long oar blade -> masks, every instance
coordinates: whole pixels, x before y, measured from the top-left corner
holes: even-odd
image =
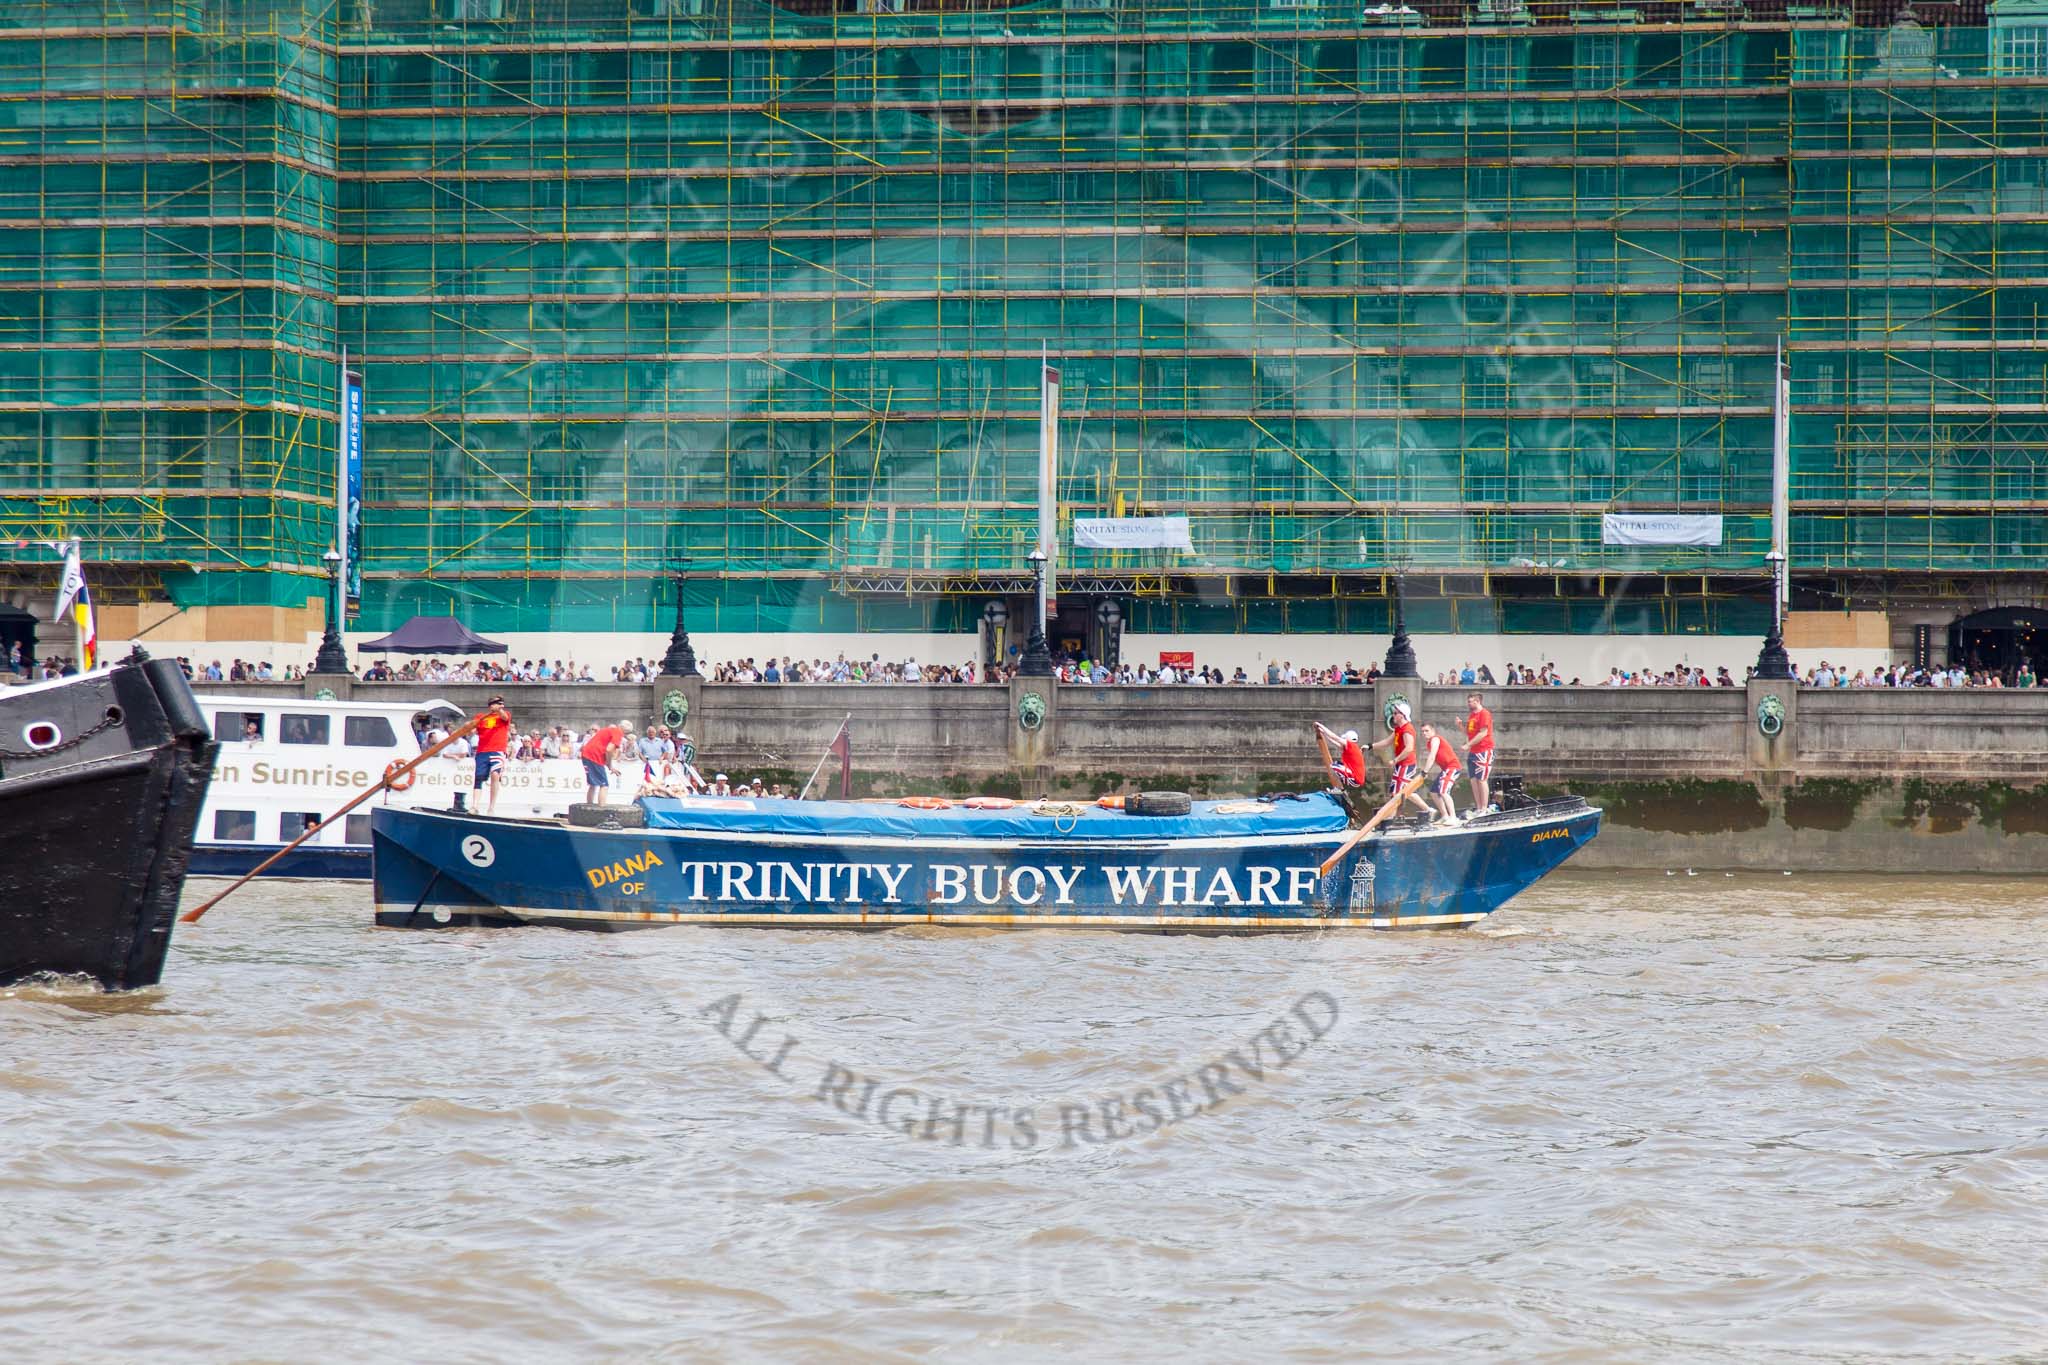
[[[332,814],[319,822],[218,894],[180,917],[180,923],[196,923],[212,908],[241,887],[258,876],[306,841],[365,802],[474,729],[481,716],[465,722],[442,740],[396,770],[387,772],[379,781]]]
[[[1332,854],[1318,866],[1318,876],[1328,876],[1342,860],[1346,854],[1399,808],[1402,801],[1421,786],[1424,777],[1419,773],[1389,799],[1367,822],[1358,829]]]
[[[1322,761],[1322,768],[1331,791],[1341,791],[1341,786],[1337,778],[1329,745],[1329,739],[1333,733],[1319,723],[1314,723],[1313,730]]]

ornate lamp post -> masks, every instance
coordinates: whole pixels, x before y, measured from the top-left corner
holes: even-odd
[[[1053,676],[1053,668],[1045,635],[1042,610],[1035,604],[1031,629],[1018,671],[1021,676],[1048,677]],[[1043,551],[1035,549],[1027,556],[1034,575],[1034,602],[1042,604],[1044,571],[1047,557]]]
[[[1382,670],[1382,677],[1412,679],[1420,677],[1416,654],[1406,630],[1401,575],[1397,570],[1393,578],[1392,611],[1393,632]]]
[[[337,548],[331,547],[322,557],[328,576],[323,636],[310,672],[315,675],[348,676],[350,672],[346,653],[340,639],[340,569],[343,559]]]
[[[1795,676],[1789,654],[1782,640],[1785,555],[1774,548],[1764,556],[1771,566],[1772,624],[1759,655],[1753,676],[1762,680],[1789,680]]]
[[[675,615],[670,642],[661,664],[661,673],[666,676],[689,677],[701,677],[685,621],[685,591],[687,560],[679,562],[673,570],[676,588]]]

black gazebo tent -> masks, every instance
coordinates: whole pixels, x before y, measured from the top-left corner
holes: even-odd
[[[358,644],[358,653],[397,653],[437,655],[502,654],[508,652],[508,646],[475,634],[454,617],[416,616],[390,635]]]

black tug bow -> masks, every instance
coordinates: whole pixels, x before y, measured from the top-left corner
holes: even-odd
[[[173,662],[132,658],[109,670],[29,686],[0,687],[0,986],[40,976],[89,976],[109,991],[151,986],[160,979],[216,748],[182,673]]]

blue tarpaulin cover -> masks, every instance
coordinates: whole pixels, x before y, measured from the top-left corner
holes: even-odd
[[[1344,808],[1330,793],[1320,792],[1298,799],[1283,799],[1264,811],[1218,812],[1218,807],[1242,806],[1243,802],[1196,801],[1188,817],[1149,816],[1053,802],[1043,814],[1027,803],[1000,810],[971,809],[958,805],[942,810],[918,810],[890,802],[824,802],[730,797],[641,798],[648,828],[671,830],[705,830],[812,836],[829,843],[835,838],[884,837],[944,839],[1058,839],[1088,841],[1245,837],[1342,832],[1350,824]]]

